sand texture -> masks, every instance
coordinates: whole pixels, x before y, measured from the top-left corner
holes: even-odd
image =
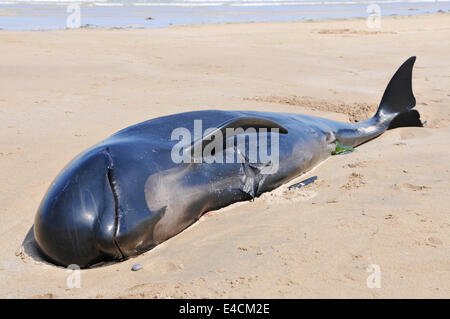
[[[382,29],[368,30],[364,19],[290,23],[221,24],[146,30],[78,30],[46,32],[22,32],[0,31],[0,297],[43,298],[130,298],[231,298],[235,297],[310,298],[450,297],[450,45],[450,14],[382,18]],[[124,127],[155,117],[179,112],[204,109],[255,110],[302,113],[344,121],[356,121],[371,117],[389,80],[399,65],[411,55],[417,56],[413,77],[413,87],[422,119],[427,121],[426,128],[401,128],[389,131],[350,154],[333,157],[296,181],[316,175],[318,181],[302,189],[287,191],[288,184],[251,202],[238,203],[219,211],[209,213],[193,226],[151,251],[132,259],[98,268],[81,271],[81,288],[69,289],[66,284],[68,270],[46,263],[36,254],[31,229],[39,203],[54,177],[75,155]],[[372,264],[380,265],[381,288],[368,289],[366,269]],[[136,262],[143,266],[140,271],[130,271]]]

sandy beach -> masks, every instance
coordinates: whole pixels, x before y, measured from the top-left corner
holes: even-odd
[[[0,31],[0,226],[0,298],[325,298],[450,298],[450,146],[450,14],[442,14],[383,18],[381,29],[368,29],[365,19],[284,23],[258,23],[179,26],[165,29],[125,30],[85,29],[41,32],[25,31]],[[149,252],[123,262],[81,271],[81,288],[67,288],[68,270],[45,262],[36,252],[30,230],[39,204],[52,180],[73,157],[92,145],[125,127],[151,118],[174,113],[201,109],[250,110],[301,113],[344,121],[355,121],[369,118],[377,107],[387,83],[399,65],[411,55],[417,56],[413,77],[413,87],[422,120],[427,121],[426,128],[394,128],[350,154],[333,157],[296,181],[317,175],[316,183],[289,193],[285,185],[250,202],[239,203],[206,215],[196,224]],[[381,288],[368,288],[369,265],[379,265],[381,277]],[[144,267],[139,271],[130,271],[137,262]]]

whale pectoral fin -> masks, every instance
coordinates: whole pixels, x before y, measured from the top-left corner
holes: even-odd
[[[273,164],[272,162],[262,163],[252,163],[248,161],[244,154],[243,154],[237,149],[237,153],[241,160],[241,180],[242,184],[239,189],[243,192],[251,196],[252,199],[260,195],[260,191],[261,187],[264,182],[267,175],[266,173],[270,170]]]
[[[240,117],[238,118],[232,119],[221,124],[200,139],[192,143],[191,146],[186,149],[186,152],[191,154],[192,161],[196,163],[201,162],[201,158],[197,158],[197,153],[200,157],[208,145],[220,138],[222,142],[222,146],[224,145],[226,138],[242,134],[246,134],[245,130],[250,129],[260,130],[261,129],[278,129],[277,133],[283,134],[287,134],[288,130],[280,124],[274,121],[265,118],[255,117]]]
[[[240,188],[241,191],[249,195],[253,198],[256,196],[258,189],[259,182],[260,176],[259,174],[260,170],[258,167],[252,164],[246,162],[241,164],[241,170],[242,174],[241,178],[242,184]]]

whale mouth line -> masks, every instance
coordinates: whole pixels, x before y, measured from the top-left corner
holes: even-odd
[[[110,153],[109,148],[106,148],[104,152],[107,158],[109,163],[107,171],[106,176],[112,195],[114,199],[114,214],[115,212],[114,224],[113,241],[120,255],[120,259],[124,259],[126,258],[119,245],[117,241],[117,237],[119,220],[119,198],[117,188],[117,181],[114,174],[114,164]]]

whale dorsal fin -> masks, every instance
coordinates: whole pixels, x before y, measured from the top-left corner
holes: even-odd
[[[201,154],[203,154],[203,151],[206,146],[213,141],[213,136],[220,134],[228,138],[234,135],[242,134],[246,130],[249,128],[254,128],[256,131],[263,128],[268,129],[278,129],[278,133],[287,134],[288,130],[280,124],[274,121],[265,118],[259,117],[239,117],[227,121],[222,123],[216,128],[211,131],[206,135],[202,138],[195,141],[185,150],[191,154],[192,159],[194,159],[194,153],[197,148],[201,150]],[[227,129],[243,129],[234,132],[236,133],[228,137],[227,133]],[[198,160],[194,160],[194,162],[198,162]]]

